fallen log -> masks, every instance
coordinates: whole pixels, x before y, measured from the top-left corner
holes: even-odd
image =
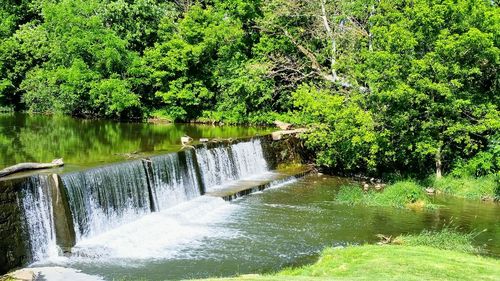
[[[292,129],[293,125],[289,123],[282,122],[278,120],[277,120],[273,122],[276,126],[282,130],[288,130]]]
[[[59,167],[64,165],[63,160],[61,157],[60,159],[56,159],[54,160],[50,163],[32,163],[34,162],[21,163],[8,167],[2,170],[0,170],[0,177],[4,177],[8,175],[28,170],[45,169],[50,168]]]
[[[272,137],[272,138],[274,141],[279,140],[281,140],[283,136],[288,135],[294,135],[302,133],[309,131],[308,130],[304,128],[298,128],[300,129],[288,130],[276,131],[271,133]]]

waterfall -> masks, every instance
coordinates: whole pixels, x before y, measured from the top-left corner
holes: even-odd
[[[197,177],[194,157],[195,155],[192,150],[187,150],[189,151],[152,157],[152,174],[153,176],[152,189],[154,200],[155,210],[163,210],[201,195],[199,182]]]
[[[250,140],[238,140],[233,143],[226,142],[201,144],[192,149],[169,154],[154,156],[148,159],[129,161],[60,175],[54,174],[35,175],[20,179],[2,181],[3,192],[0,196],[2,204],[12,204],[14,208],[9,207],[0,219],[0,226],[6,226],[9,234],[0,238],[26,240],[26,243],[14,243],[5,253],[9,259],[14,252],[13,264],[0,264],[7,269],[21,265],[25,260],[39,261],[62,252],[69,252],[81,245],[117,230],[141,219],[147,222],[149,217],[162,217],[179,206],[197,206],[200,212],[212,213],[212,207],[198,207],[198,203],[207,200],[211,202],[221,202],[222,198],[200,197],[206,192],[237,185],[237,180],[251,180],[268,176],[269,168],[275,165],[272,157],[265,158],[263,146],[269,149],[259,138]],[[152,212],[159,212],[147,217]]]
[[[25,179],[20,188],[18,200],[22,210],[25,225],[24,227],[29,238],[29,253],[31,256],[31,261],[39,261],[46,257],[58,254],[54,229],[54,225],[52,205],[47,177],[41,176],[32,176]]]
[[[261,142],[259,139],[248,142],[243,142],[233,145],[231,148],[233,152],[233,157],[238,176],[236,178],[245,178],[254,175],[266,172],[268,171],[268,166],[263,153]]]
[[[94,236],[126,223],[134,221],[151,212],[164,210],[202,195],[204,190],[214,188],[228,182],[257,175],[268,171],[268,166],[264,157],[260,139],[230,144],[204,145],[194,149],[163,155],[155,156],[148,159],[127,162],[61,175],[61,180],[66,191],[77,242]]]
[[[258,138],[254,140],[230,145],[222,144],[212,148],[206,146],[196,150],[198,163],[206,190],[211,190],[215,189],[219,186],[238,179],[246,178],[267,172],[268,166],[263,154],[261,142]]]
[[[141,161],[132,161],[93,169],[80,172],[62,175],[61,178],[67,191],[70,208],[73,216],[73,221],[77,238],[86,237],[101,233],[125,222],[134,220],[149,212],[151,204],[148,189],[148,181],[146,172]]]

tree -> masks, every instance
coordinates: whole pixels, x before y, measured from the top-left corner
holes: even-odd
[[[73,1],[66,0],[58,2],[45,2],[42,6],[42,14],[43,22],[40,26],[47,36],[45,43],[47,54],[47,60],[37,64],[27,74],[20,86],[20,90],[24,91],[23,100],[31,111],[42,112],[59,112],[72,115],[122,117],[130,117],[129,112],[140,113],[137,94],[132,93],[130,85],[127,81],[127,69],[135,55],[127,49],[127,42],[117,36],[115,32],[105,27],[103,19],[96,11],[100,6],[100,1]],[[109,93],[110,89],[118,90],[119,99],[116,94]],[[106,102],[102,102],[103,96],[107,97]]]
[[[12,36],[7,38],[0,43],[0,105],[15,107],[17,109],[22,109],[21,98],[23,93],[20,89],[20,85],[25,78],[27,72],[34,67],[47,61],[49,57],[50,49],[48,42],[48,36],[47,31],[41,26],[33,23],[29,23],[20,27]]]
[[[343,95],[333,94],[329,90],[319,89],[310,85],[301,85],[293,95],[294,104],[297,108],[297,113],[302,121],[310,125],[312,130],[305,135],[306,143],[310,148],[318,152],[317,157],[318,164],[338,172],[351,173],[358,171],[367,171],[372,172],[376,170],[378,163],[377,155],[379,150],[375,128],[375,122],[371,113],[367,110],[363,100],[363,96],[358,94],[347,97]]]
[[[401,169],[427,171],[434,165],[437,177],[441,175],[443,168],[448,167],[459,157],[470,157],[487,146],[489,136],[499,129],[498,69],[500,56],[498,37],[499,17],[493,15],[498,13],[498,8],[493,9],[488,2],[480,1],[445,1],[416,1],[409,4],[391,4],[382,6],[373,26],[373,52],[365,52],[366,61],[365,70],[367,81],[372,92],[369,97],[373,111],[378,113],[376,117],[379,133],[382,137],[381,146],[384,152],[380,157],[382,162]]]
[[[103,6],[100,10],[104,25],[108,28],[113,30],[124,40],[128,41],[128,49],[142,54],[147,47],[152,47],[158,39],[158,31],[160,20],[164,17],[169,17],[176,18],[177,14],[172,4],[167,2],[152,0],[140,0],[134,1],[119,0],[115,1],[110,1],[102,5]]]
[[[286,75],[278,75],[282,73],[291,74],[289,82],[295,84],[299,81],[312,78],[344,87],[348,87],[355,82],[352,72],[352,64],[358,62],[355,54],[366,44],[369,35],[366,23],[371,14],[366,12],[371,1],[357,1],[353,4],[346,1],[333,1],[273,0],[263,5],[264,17],[259,23],[261,29],[265,36],[262,44],[270,45],[270,40],[275,47],[269,48],[268,56],[270,60],[274,62],[274,73],[281,79],[287,80]]]
[[[189,11],[177,24],[170,18],[164,18],[160,28],[161,40],[155,47],[147,50],[144,58],[149,69],[157,97],[161,98],[166,114],[175,120],[186,120],[198,117],[203,110],[212,108],[216,104],[218,88],[218,78],[225,74],[221,71],[229,64],[240,61],[241,42],[243,34],[240,21],[229,18],[226,18],[223,12],[216,10],[212,7],[203,8],[196,4]]]

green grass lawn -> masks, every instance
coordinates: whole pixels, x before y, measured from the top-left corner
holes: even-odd
[[[308,280],[496,280],[500,280],[500,260],[456,251],[438,249],[433,247],[422,246],[378,245],[367,245],[363,246],[355,246],[344,248],[329,248],[324,251],[319,259],[315,264],[293,269],[287,269],[278,273],[269,275],[246,275],[234,278],[216,279],[205,279],[214,281],[231,280],[241,281],[252,280],[281,280],[285,281]]]

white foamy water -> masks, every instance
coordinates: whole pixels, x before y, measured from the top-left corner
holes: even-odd
[[[29,247],[32,261],[39,261],[49,256],[58,256],[58,247],[56,246],[52,206],[51,198],[49,192],[49,188],[46,178],[41,176],[34,176],[27,179],[21,191],[22,196],[21,200],[27,231],[29,235]]]
[[[206,191],[211,191],[222,188],[223,186],[227,185],[236,180],[249,179],[257,175],[263,175],[269,171],[267,163],[264,157],[261,142],[257,139],[246,142],[242,142],[228,146],[221,146],[213,148],[203,148],[196,151],[198,163],[199,165]]]
[[[280,188],[287,185],[297,182],[297,178],[295,177],[290,178],[281,180],[277,180],[272,182],[271,183],[268,189],[275,189]]]
[[[181,161],[178,154],[170,154],[153,157],[151,158],[152,164],[153,190],[154,192],[153,197],[155,197],[155,210],[164,210],[183,202],[187,201],[200,196],[200,188],[196,173],[195,164],[193,158],[194,152],[188,149],[185,153],[185,162]]]
[[[142,259],[146,260],[171,258],[180,254],[181,249],[187,246],[192,247],[206,238],[237,235],[229,230],[217,227],[217,224],[226,220],[236,207],[218,197],[202,196],[160,212],[151,213],[137,220],[91,238],[83,239],[73,249],[73,256],[67,262],[73,259],[80,261],[87,259],[105,262],[120,259]]]

